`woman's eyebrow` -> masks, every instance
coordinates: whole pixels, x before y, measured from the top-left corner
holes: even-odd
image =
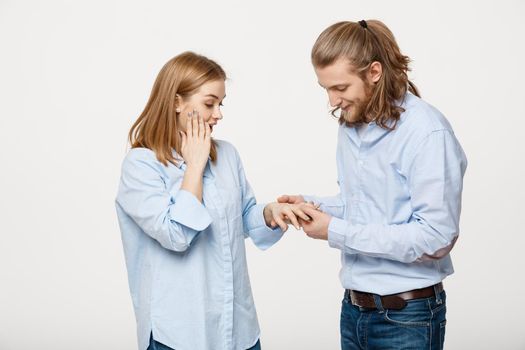
[[[219,97],[215,96],[217,95],[212,94],[208,94],[204,96],[206,97],[211,96],[212,97],[218,100],[219,100]],[[227,96],[225,95],[223,99]]]

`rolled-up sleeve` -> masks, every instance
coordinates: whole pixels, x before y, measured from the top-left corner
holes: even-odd
[[[159,170],[159,165],[154,158],[150,159],[146,155],[138,156],[134,153],[130,153],[124,161],[122,168],[122,174],[118,194],[116,200],[117,205],[148,235],[159,242],[164,248],[175,251],[184,251],[190,247],[192,242],[199,233],[207,228],[213,220],[204,206],[192,193],[180,189],[173,197],[168,189]]]
[[[265,221],[263,212],[266,204],[258,204],[253,191],[246,177],[242,163],[237,152],[237,159],[239,178],[242,190],[242,214],[243,226],[245,237],[249,236],[257,247],[262,250],[266,250],[282,238],[283,232],[278,226],[274,229],[267,226]]]
[[[243,212],[243,225],[245,232],[252,240],[257,247],[262,250],[266,250],[278,241],[283,235],[282,230],[278,227],[274,229],[267,226],[265,222],[263,212],[265,204],[256,204],[247,206]]]

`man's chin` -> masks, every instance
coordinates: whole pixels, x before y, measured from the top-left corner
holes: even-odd
[[[342,116],[347,126],[354,126],[357,124],[366,123],[366,119],[365,119],[364,115],[360,114],[358,115],[350,113],[346,114],[342,114]]]
[[[356,114],[351,112],[348,110],[344,110],[341,114],[345,121],[346,122],[351,124],[359,122],[359,118],[360,119]]]

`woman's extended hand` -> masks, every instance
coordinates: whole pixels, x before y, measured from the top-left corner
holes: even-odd
[[[283,203],[279,203],[273,202],[266,205],[263,211],[266,225],[273,228],[279,226],[284,233],[288,228],[288,224],[292,224],[298,231],[301,227],[298,219],[309,221],[310,217],[304,213],[305,212],[301,209],[301,205],[311,206],[312,208],[316,208],[315,206],[309,203],[295,204]]]

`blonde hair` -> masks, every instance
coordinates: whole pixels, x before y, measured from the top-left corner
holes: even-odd
[[[181,138],[179,134],[180,128],[176,113],[177,95],[184,99],[192,95],[205,83],[218,80],[226,80],[226,75],[223,69],[215,62],[201,55],[191,52],[185,52],[176,56],[167,62],[160,71],[155,81],[148,101],[143,111],[130,130],[128,136],[132,148],[143,147],[150,149],[155,152],[157,159],[165,165],[169,163],[177,164],[173,153],[173,148],[180,156],[181,152]],[[210,156],[213,162],[217,157],[216,144],[213,140],[211,147]]]
[[[407,90],[420,97],[417,87],[408,78],[407,73],[409,69],[410,58],[402,54],[392,33],[385,24],[377,20],[369,20],[357,22],[344,21],[332,25],[323,31],[317,39],[312,49],[311,56],[312,64],[316,67],[323,68],[332,64],[340,58],[348,59],[354,73],[358,74],[365,83],[365,73],[373,62],[379,62],[382,67],[382,75],[372,91],[370,99],[364,110],[364,118],[368,121],[374,121],[383,128],[393,130],[404,109],[395,102],[402,99]],[[345,123],[350,124],[342,117],[338,120],[341,124]]]

